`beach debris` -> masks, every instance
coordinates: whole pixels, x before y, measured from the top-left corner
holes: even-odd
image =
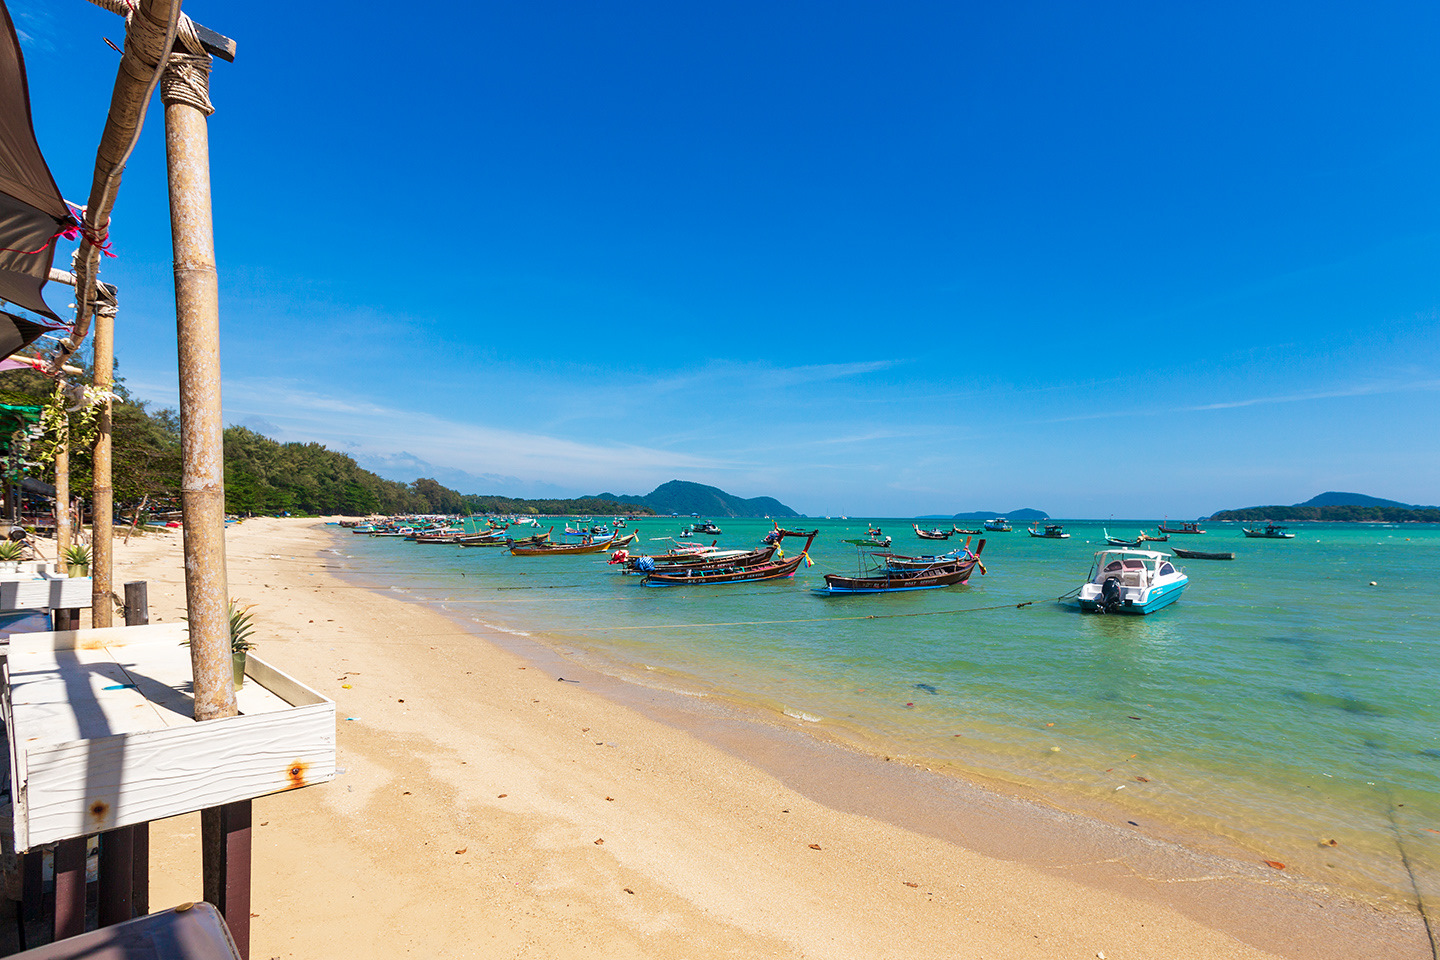
[[[604,845],[604,838],[598,838],[592,842],[596,845]]]
[[[1149,778],[1144,776],[1137,776],[1134,778],[1137,782],[1146,783],[1150,782]]]
[[[1139,716],[1130,715],[1127,719],[1136,720],[1142,720],[1143,718]]]
[[[354,685],[347,683],[341,685],[343,689],[352,689]]]
[[[558,682],[580,683],[580,681],[567,679],[567,678],[561,677],[557,678]]]
[[[1337,847],[1339,844],[1337,840],[1332,838],[1327,840],[1322,841],[1320,845],[1322,846]]]
[[[361,719],[358,717],[350,716],[345,718],[347,722],[357,722]]]
[[[906,881],[902,884],[910,888],[918,888],[919,885],[917,883]]]
[[[583,730],[580,732],[588,732],[592,728],[586,727],[581,729]]]
[[[455,855],[461,855],[467,852],[468,847],[463,847],[455,851]]]
[[[914,688],[932,695],[938,694],[938,689],[928,683],[915,683]]]
[[[1126,784],[1122,784],[1114,787],[1114,792],[1117,792],[1126,788]]]
[[[412,792],[407,790],[402,792],[402,796],[405,796],[412,795]]]
[[[820,850],[823,848],[818,844],[811,843],[809,846],[810,849],[816,850]]]
[[[634,893],[633,889],[629,888],[623,888],[625,893],[629,894],[634,895]]]
[[[915,702],[908,702],[904,705],[908,708],[913,708],[915,704],[913,703]]]
[[[1264,860],[1263,862],[1274,869],[1278,870],[1282,870],[1286,869],[1286,865],[1283,862],[1271,860]]]
[[[508,794],[504,793],[500,793],[502,794],[497,795],[497,798],[504,798],[508,797]]]
[[[610,796],[605,796],[606,801],[609,801],[613,802],[614,798]]]

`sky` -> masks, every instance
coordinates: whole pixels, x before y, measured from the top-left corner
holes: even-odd
[[[1332,489],[1426,505],[1440,500],[1440,6],[1428,3],[981,3],[736,2],[727,4],[438,2],[410,10],[371,3],[195,3],[185,12],[238,43],[236,62],[214,64],[209,142],[220,289],[225,420],[282,441],[318,442],[395,481],[431,477],[464,493],[548,496],[645,493],[673,478],[714,485],[740,497],[771,496],[806,515],[907,516],[1033,507],[1058,517],[1192,518],[1225,508],[1295,503]],[[159,408],[179,405],[162,107],[156,101],[121,185],[101,278],[120,287],[116,370],[132,394]],[[123,21],[80,0],[6,0],[23,40],[37,137],[65,198],[84,205],[119,57]],[[71,291],[51,284],[46,297],[63,313]]]

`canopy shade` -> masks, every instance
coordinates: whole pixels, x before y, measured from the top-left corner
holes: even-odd
[[[4,360],[31,343],[47,330],[53,329],[0,310],[0,361]],[[14,368],[0,365],[0,370]]]
[[[46,304],[40,292],[49,275],[57,235],[77,224],[57,188],[34,135],[24,63],[14,26],[5,4],[0,0],[0,19],[4,19],[0,37],[0,298],[36,313],[58,321],[58,317]]]

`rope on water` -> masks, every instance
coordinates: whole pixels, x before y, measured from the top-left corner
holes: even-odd
[[[718,627],[833,622],[919,618],[983,612],[1008,609],[1022,609],[1043,601],[1034,600],[1018,603],[1010,603],[983,607],[921,612],[861,615],[843,617],[824,617],[744,621],[642,625],[591,625],[590,629],[621,631],[685,628],[690,627]]]

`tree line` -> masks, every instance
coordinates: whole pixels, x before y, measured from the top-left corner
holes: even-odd
[[[1391,507],[1346,505],[1342,506],[1283,506],[1274,505],[1222,511],[1214,514],[1208,519],[1216,521],[1314,521],[1337,522],[1381,522],[1390,523],[1413,522],[1440,522],[1440,509],[1411,509]]]
[[[238,425],[224,429],[226,511],[238,515],[362,515],[515,513],[551,515],[653,513],[651,509],[592,498],[576,500],[529,500],[460,493],[428,478],[405,483],[389,480],[359,466],[351,457],[315,443],[281,443]],[[181,481],[181,447],[179,414],[171,408],[154,408],[130,395],[121,377],[116,376],[112,412],[112,483],[117,510],[127,510],[144,501],[153,509],[179,508]],[[14,370],[0,375],[0,403],[56,408],[55,383],[31,370]],[[69,452],[69,474],[72,493],[83,498],[93,482],[93,454],[87,445],[77,442]],[[26,475],[54,484],[55,462],[35,459]],[[85,382],[90,381],[87,358],[81,358]],[[44,442],[32,446],[34,450],[45,450]]]

